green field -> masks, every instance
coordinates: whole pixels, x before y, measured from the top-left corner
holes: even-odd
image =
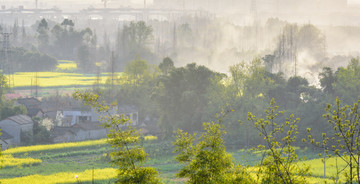
[[[88,141],[73,143],[68,143],[11,148],[3,152],[4,156],[1,170],[0,171],[0,182],[4,184],[19,183],[76,183],[75,174],[82,183],[91,183],[94,172],[94,177],[95,183],[108,183],[115,180],[116,170],[109,162],[107,155],[112,149],[110,145],[107,144],[105,140],[96,140],[94,141]],[[150,155],[151,159],[147,161],[146,165],[155,167],[160,173],[161,177],[165,183],[184,183],[184,179],[179,179],[175,177],[176,172],[180,169],[181,165],[175,162],[171,142],[160,142],[149,136],[144,146],[146,150]],[[310,183],[324,183],[323,176],[323,163],[314,152],[304,149],[298,149],[297,152],[300,157],[306,157],[310,159],[302,162],[309,165],[311,165],[313,176],[308,178]],[[234,150],[229,152],[231,152],[237,164],[253,166],[261,160],[261,154],[257,153],[253,153],[247,150]],[[328,183],[333,183],[328,179],[335,174],[335,158],[326,161]],[[255,175],[256,167],[250,167],[249,170]],[[338,160],[339,167],[344,166],[344,163]]]

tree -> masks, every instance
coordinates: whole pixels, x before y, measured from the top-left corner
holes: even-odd
[[[64,19],[62,23],[61,22],[61,26],[64,26],[66,31],[68,28],[69,27],[70,27],[70,31],[73,31],[73,27],[74,25],[73,21],[68,19]]]
[[[188,178],[187,183],[191,184],[206,183],[218,184],[235,183],[254,183],[250,175],[245,172],[243,168],[236,169],[232,161],[232,158],[230,154],[226,152],[223,137],[226,132],[224,131],[224,127],[220,125],[221,120],[219,124],[213,122],[211,123],[204,123],[203,126],[205,132],[198,138],[199,142],[195,145],[194,144],[196,138],[196,134],[190,134],[181,130],[177,130],[177,138],[174,143],[175,147],[175,152],[179,153],[175,159],[184,166],[177,174],[178,177],[183,178]]]
[[[350,104],[355,101],[357,100],[359,94],[360,88],[360,69],[359,58],[353,58],[345,68],[339,68],[337,72],[336,73],[336,79],[337,79],[333,86],[334,86],[335,94],[344,102],[348,104]]]
[[[330,67],[324,67],[321,73],[319,73],[320,84],[324,92],[330,94],[334,94],[334,90],[333,85],[336,81],[336,76]]]
[[[144,58],[150,61],[155,57],[151,51],[149,50],[148,45],[152,40],[153,38],[153,28],[149,25],[145,25],[147,24],[143,21],[138,21],[140,22],[132,22],[131,21],[129,25],[124,25],[123,27],[122,34],[118,33],[119,34],[117,42],[118,42],[117,47],[122,49],[118,50],[119,54],[119,56],[118,60],[123,60],[127,61],[135,59],[133,58],[135,57],[139,57]]]
[[[138,80],[144,79],[144,76],[146,76],[150,74],[150,67],[147,62],[148,61],[142,60],[135,60],[129,63],[125,66],[125,72],[138,82]]]
[[[162,63],[159,64],[159,67],[163,74],[166,75],[173,69],[175,68],[174,65],[174,63],[171,58],[167,57],[163,59]]]
[[[151,26],[147,26],[145,22],[144,21],[141,21],[137,22],[131,22],[129,26],[124,25],[124,30],[123,30],[126,36],[126,40],[128,40],[128,43],[133,44],[136,46],[144,47],[152,37],[152,34],[153,30]]]
[[[142,184],[156,184],[161,183],[158,177],[158,173],[153,167],[144,167],[143,165],[148,156],[143,147],[139,144],[141,140],[137,129],[131,126],[131,121],[122,115],[120,116],[114,112],[113,107],[117,104],[115,103],[109,106],[102,104],[100,100],[99,95],[90,93],[85,91],[85,92],[76,91],[73,95],[74,98],[82,101],[86,105],[88,105],[96,109],[98,113],[103,115],[101,119],[105,128],[109,128],[108,141],[115,150],[110,153],[112,164],[118,167],[118,174],[116,183],[127,184],[141,183]]]
[[[161,76],[152,96],[159,108],[161,120],[160,123],[162,128],[168,127],[168,129],[164,131],[170,136],[174,130],[179,128],[188,131],[195,131],[201,129],[201,119],[205,112],[205,108],[209,101],[208,97],[206,94],[212,80],[215,79],[218,74],[203,66],[198,66],[194,63],[180,68],[176,68],[170,71],[170,73],[166,76]]]
[[[257,149],[264,150],[265,158],[259,165],[259,174],[263,174],[261,179],[261,183],[281,183],[285,184],[306,183],[306,177],[309,173],[309,167],[299,166],[298,163],[299,159],[292,144],[296,141],[296,136],[298,135],[297,126],[300,120],[299,118],[295,118],[294,115],[290,115],[285,122],[276,122],[278,116],[285,113],[283,111],[279,111],[273,98],[270,103],[270,107],[266,108],[265,113],[265,119],[254,116],[250,111],[248,114],[248,120],[253,123],[253,124],[259,133],[259,136],[263,137],[265,141],[265,145],[258,145]]]
[[[79,68],[84,72],[90,72],[94,67],[94,63],[90,62],[90,54],[89,49],[88,47],[83,45],[78,48],[78,52],[77,52],[79,63]]]
[[[337,96],[335,108],[329,103],[325,109],[327,113],[323,115],[323,116],[333,128],[333,133],[332,131],[330,136],[325,133],[322,134],[322,142],[315,142],[315,140],[310,133],[311,129],[308,129],[309,136],[308,137],[309,141],[316,146],[325,149],[325,153],[332,152],[338,157],[342,159],[346,164],[344,169],[347,180],[346,183],[352,184],[354,180],[358,183],[360,183],[360,119],[360,96],[357,102],[352,105],[346,105],[342,106],[340,101]],[[345,170],[345,168],[350,169]]]
[[[37,39],[38,37],[39,48],[45,48],[49,44],[48,25],[47,21],[44,19],[42,19],[39,24],[37,28],[38,35]]]

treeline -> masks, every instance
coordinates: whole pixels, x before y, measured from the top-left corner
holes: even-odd
[[[249,169],[246,163],[237,164],[233,162],[232,156],[226,152],[224,137],[226,134],[224,118],[234,110],[224,108],[217,116],[218,122],[204,123],[199,137],[196,133],[192,134],[179,129],[176,134],[176,138],[174,142],[176,156],[175,160],[180,163],[181,167],[176,176],[180,178],[186,178],[186,183],[258,183],[265,184],[269,183],[300,184],[313,182],[311,176],[310,166],[300,163],[301,160],[297,154],[294,146],[301,131],[297,130],[302,120],[293,114],[286,115],[276,104],[273,98],[269,105],[265,105],[264,112],[254,115],[250,110],[247,114],[247,121],[251,127],[261,139],[252,150],[262,154],[262,158],[255,168]],[[359,140],[360,128],[360,96],[359,100],[352,105],[343,105],[338,97],[334,105],[328,104],[325,109],[323,118],[334,131],[314,131],[321,134],[320,138],[313,138],[311,128],[307,128],[307,137],[301,140],[305,146],[307,141],[314,146],[324,150],[324,157],[335,156],[347,163],[344,168],[339,168],[336,164],[335,175],[330,178],[335,183],[360,183],[360,163],[358,162],[360,146]],[[144,162],[148,156],[143,146],[137,129],[130,126],[125,129],[119,128],[130,122],[128,118],[111,114],[111,106],[104,105],[99,95],[89,92],[82,92],[76,91],[73,96],[96,109],[103,114],[104,127],[111,129],[108,142],[116,149],[110,154],[111,162],[118,167],[117,183],[142,183],[155,184],[162,183],[156,170],[152,167],[145,167]],[[344,179],[339,175],[344,174]]]
[[[346,67],[338,68],[336,72],[326,66],[319,75],[320,87],[311,86],[305,78],[298,76],[285,78],[282,73],[270,73],[261,59],[255,59],[249,63],[242,63],[231,66],[229,75],[218,73],[211,70],[204,66],[199,66],[195,64],[189,64],[183,67],[175,67],[171,59],[166,57],[159,66],[151,65],[143,60],[135,60],[129,63],[125,68],[126,75],[116,78],[113,87],[109,79],[108,87],[102,89],[102,93],[107,94],[106,100],[110,102],[116,99],[119,104],[136,105],[141,113],[140,120],[150,117],[158,119],[159,126],[165,133],[164,137],[171,137],[176,129],[182,129],[188,132],[202,131],[202,122],[208,122],[216,120],[216,115],[225,107],[232,110],[224,119],[228,132],[227,137],[227,144],[237,147],[251,147],[261,141],[256,132],[245,123],[240,125],[237,121],[246,122],[247,118],[247,112],[259,113],[264,111],[266,104],[273,98],[282,109],[286,109],[285,114],[296,114],[301,120],[298,126],[300,134],[298,138],[306,138],[306,129],[310,128],[315,131],[330,131],[330,127],[322,117],[323,111],[327,104],[333,102],[337,95],[346,104],[354,103],[359,95],[360,84],[358,80],[360,76],[359,59],[352,59]]]

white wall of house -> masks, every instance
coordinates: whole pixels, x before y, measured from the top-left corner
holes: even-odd
[[[105,138],[107,135],[106,129],[98,129],[96,130],[88,130],[88,139],[98,139]]]
[[[92,113],[90,112],[74,111],[63,111],[63,116],[66,117],[72,117],[71,125],[69,126],[76,125],[74,124],[79,123],[79,121],[81,117],[85,117],[87,121],[88,120],[91,121],[92,119]]]
[[[75,137],[74,134],[70,133],[71,132],[66,132],[64,135],[56,137],[53,139],[54,143],[60,143],[67,142],[71,142],[73,141]]]

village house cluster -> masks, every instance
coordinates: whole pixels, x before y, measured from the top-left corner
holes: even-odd
[[[100,121],[99,123],[100,114],[93,109],[89,109],[82,106],[78,106],[70,103],[66,105],[60,105],[49,103],[44,103],[38,99],[33,97],[31,98],[22,98],[16,99],[17,105],[23,105],[27,111],[27,115],[18,115],[6,118],[0,121],[0,127],[2,134],[0,137],[0,143],[3,151],[10,146],[17,146],[22,145],[21,135],[25,133],[31,133],[33,131],[34,123],[34,117],[41,121],[51,122],[44,125],[50,132],[50,142],[56,143],[71,142],[106,138],[108,130],[102,127]],[[139,122],[139,113],[137,107],[130,105],[117,105],[112,112],[128,117],[132,121],[132,125],[138,127],[144,135],[154,135],[160,133],[160,131],[156,124],[156,120],[148,118],[144,118],[143,122]]]

